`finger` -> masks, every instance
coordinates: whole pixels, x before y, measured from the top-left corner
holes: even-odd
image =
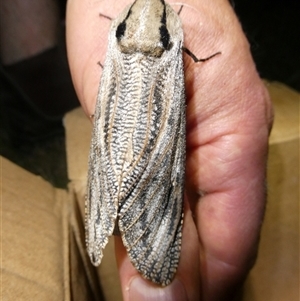
[[[236,288],[243,280],[254,262],[257,250],[260,230],[263,218],[265,202],[265,171],[269,132],[272,115],[272,110],[268,96],[258,76],[249,51],[249,47],[235,16],[227,3],[228,7],[220,7],[219,12],[226,13],[226,19],[221,17],[216,19],[229,24],[221,24],[226,31],[218,32],[218,26],[213,36],[218,36],[218,42],[222,55],[210,62],[199,67],[192,63],[187,66],[186,75],[188,100],[187,115],[188,134],[187,138],[188,150],[187,168],[188,194],[195,217],[196,225],[201,241],[200,257],[201,261],[203,300],[230,300]],[[194,38],[195,45],[201,42]],[[217,14],[219,10],[212,10]]]

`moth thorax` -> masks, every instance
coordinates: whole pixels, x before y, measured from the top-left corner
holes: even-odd
[[[163,53],[166,49],[160,44],[162,43],[157,43],[157,45],[153,45],[151,42],[147,41],[142,41],[138,43],[136,41],[128,40],[127,40],[123,39],[125,40],[120,40],[118,44],[119,44],[120,50],[123,53],[130,54],[137,53],[141,53],[145,55],[146,56],[161,57]]]

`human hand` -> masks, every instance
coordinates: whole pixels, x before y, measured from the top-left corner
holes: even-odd
[[[249,47],[234,13],[226,0],[186,0],[181,15],[185,37],[185,46],[199,57],[204,58],[221,50],[221,54],[204,63],[195,63],[188,55],[184,53],[186,91],[187,99],[187,150],[185,212],[181,258],[176,277],[172,284],[164,288],[160,288],[141,278],[131,264],[119,236],[115,238],[116,252],[124,299],[129,300],[230,300],[236,287],[241,284],[255,260],[265,204],[265,179],[268,136],[272,122],[272,107],[266,91],[257,73],[249,51]],[[92,115],[94,111],[101,70],[97,62],[104,62],[110,21],[99,17],[100,12],[113,18],[117,16],[127,3],[132,1],[100,2],[70,0],[68,4],[67,25],[67,38],[69,61],[74,83],[78,96],[87,115]],[[172,5],[175,10],[181,6]]]

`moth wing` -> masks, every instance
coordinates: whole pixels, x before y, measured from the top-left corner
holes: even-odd
[[[116,197],[116,187],[113,185],[118,181],[114,177],[114,173],[108,159],[105,141],[106,132],[105,121],[116,96],[116,85],[117,77],[113,62],[113,54],[108,52],[106,60],[103,69],[97,101],[90,149],[88,175],[87,193],[86,202],[86,219],[85,223],[86,231],[86,242],[88,253],[94,265],[100,265],[103,255],[103,250],[108,242],[108,237],[112,235],[114,230],[118,207]]]
[[[146,167],[141,177],[120,208],[119,227],[125,247],[134,266],[145,278],[159,284],[166,285],[170,283],[174,276],[179,262],[181,243],[181,238],[183,211],[183,192],[185,157],[185,99],[183,69],[181,45],[175,50],[178,55],[174,61],[170,55],[170,60],[164,63],[163,69],[156,73],[157,77],[152,88],[154,98],[153,102],[162,103],[165,109],[160,127],[152,134],[157,137],[155,146],[152,150],[145,148],[144,153],[145,158],[150,153],[147,159]]]

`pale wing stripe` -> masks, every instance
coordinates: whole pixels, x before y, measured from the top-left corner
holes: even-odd
[[[137,182],[131,191],[131,194],[127,196],[126,202],[122,203],[122,204],[120,208],[119,207],[120,217],[121,217],[126,219],[125,215],[126,215],[127,210],[131,209],[131,206],[136,205],[138,200],[139,202],[142,197],[138,194],[146,189],[150,189],[147,185],[150,181],[151,176],[156,173],[161,167],[159,164],[164,158],[166,154],[166,152],[170,149],[171,143],[168,143],[164,151],[163,149],[160,156],[155,158],[155,163],[153,167],[152,169],[151,167],[151,173],[142,181]],[[144,203],[143,207],[147,207],[147,203]],[[124,231],[128,230],[125,227],[123,231]],[[136,211],[136,208],[132,209],[132,210]],[[159,171],[163,172],[165,171],[161,170]],[[160,176],[161,178],[164,176]]]

